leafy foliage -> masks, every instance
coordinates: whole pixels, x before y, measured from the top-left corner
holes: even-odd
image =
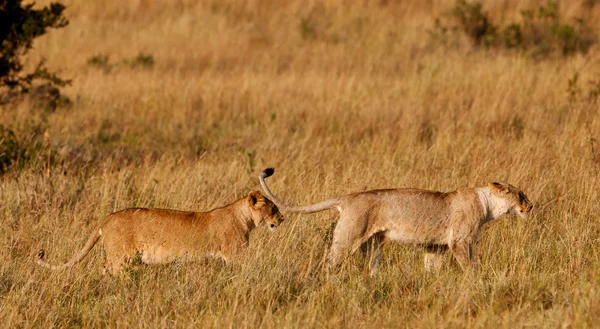
[[[458,31],[469,38],[475,47],[500,48],[519,50],[537,57],[558,54],[563,56],[578,53],[586,53],[597,40],[597,36],[584,20],[575,18],[572,24],[564,23],[560,18],[558,12],[558,6],[556,2],[549,1],[545,6],[541,6],[534,10],[521,10],[521,21],[507,24],[494,24],[479,2],[470,3],[464,0],[459,0],[452,10],[444,16],[436,19],[435,28],[432,35],[441,40],[456,35]]]
[[[37,79],[44,80],[59,86],[63,86],[71,81],[61,79],[54,73],[47,70],[44,60],[40,61],[32,73],[21,75],[23,64],[21,59],[32,47],[34,38],[44,35],[49,28],[61,28],[67,25],[68,21],[63,15],[65,6],[59,3],[53,3],[41,9],[33,9],[34,3],[23,5],[21,0],[0,0],[0,86],[5,86],[11,89],[18,89],[26,91],[31,87],[33,81]]]
[[[497,28],[491,23],[486,13],[482,11],[482,5],[479,3],[469,3],[463,0],[460,0],[451,12],[452,17],[458,22],[458,28],[464,33],[471,38],[476,45],[489,45],[495,41],[496,33]]]
[[[147,54],[140,52],[134,59],[129,62],[131,67],[141,67],[148,68],[153,66],[154,64],[154,59],[152,55]]]
[[[108,55],[98,54],[100,55],[95,55],[89,58],[88,58],[87,62],[89,65],[101,68],[106,72],[108,73],[110,70],[112,66],[109,62],[109,57]]]
[[[152,55],[141,52],[135,57],[130,59],[125,59],[120,62],[114,63],[110,62],[109,55],[103,54],[94,55],[87,60],[88,65],[96,67],[102,69],[105,73],[109,73],[113,68],[118,67],[123,65],[127,66],[131,68],[142,68],[147,69],[152,68],[155,62]]]
[[[19,143],[16,137],[14,132],[12,130],[0,125],[0,174],[5,173],[9,167],[21,157],[23,152],[19,149]]]
[[[6,174],[9,170],[14,169],[20,170],[26,167],[37,168],[39,164],[55,164],[56,153],[51,149],[42,133],[43,126],[39,124],[29,128],[27,133],[19,133],[7,126],[0,124],[0,175]]]

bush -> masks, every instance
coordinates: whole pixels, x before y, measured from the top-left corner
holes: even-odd
[[[103,69],[105,73],[109,73],[114,67],[118,67],[120,65],[124,65],[128,66],[132,68],[149,68],[153,67],[154,63],[154,56],[140,52],[137,56],[131,59],[126,59],[117,64],[110,63],[108,55],[103,55],[101,54],[90,57],[87,61],[88,65]]]
[[[0,174],[4,174],[7,170],[23,156],[23,150],[19,147],[19,143],[15,135],[14,131],[5,127],[0,124]]]
[[[140,67],[149,68],[153,66],[154,64],[154,59],[152,55],[146,54],[140,52],[134,59],[129,62],[130,66],[135,67]]]
[[[54,85],[63,86],[71,81],[61,79],[55,74],[46,69],[44,60],[40,61],[33,72],[22,75],[23,65],[20,58],[31,49],[34,38],[44,35],[49,28],[62,28],[68,24],[68,20],[63,17],[64,6],[59,3],[53,3],[39,10],[33,9],[34,4],[23,5],[21,0],[0,0],[0,87],[5,86],[12,90],[28,91],[34,80],[41,79]]]
[[[44,132],[46,131],[43,124],[26,125],[25,130],[19,133],[5,125],[0,124],[0,176],[6,173],[10,170],[20,170],[26,167],[35,168],[41,168],[55,165],[57,160],[57,153],[51,147]]]
[[[479,46],[482,45],[490,45],[496,40],[496,28],[490,21],[486,13],[482,11],[482,5],[479,3],[468,3],[462,0],[457,3],[451,14],[458,24],[457,27],[473,41],[475,45]]]
[[[519,50],[537,57],[557,54],[565,56],[577,53],[586,53],[597,40],[597,36],[582,19],[574,19],[572,24],[563,23],[558,14],[558,7],[556,3],[551,1],[535,10],[521,10],[521,22],[510,23],[503,26],[494,24],[483,9],[480,3],[469,3],[463,0],[459,0],[453,9],[447,14],[440,18],[436,19],[435,27],[431,34],[438,39],[444,39],[454,36],[459,32],[466,36],[476,47],[483,46],[487,48],[503,48],[513,50]]]
[[[112,66],[109,62],[109,56],[100,54],[88,58],[87,62],[89,65],[97,67],[103,69],[106,73],[110,72]]]
[[[301,18],[299,26],[300,36],[301,34],[302,39],[307,40],[311,40],[315,39],[317,34],[314,22],[311,18]]]

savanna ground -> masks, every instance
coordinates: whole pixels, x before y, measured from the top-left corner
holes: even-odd
[[[23,166],[12,168],[0,178],[0,317],[3,327],[281,328],[286,327],[338,328],[543,327],[597,327],[600,320],[600,212],[598,183],[600,167],[600,119],[594,93],[600,74],[600,53],[596,45],[586,53],[542,58],[517,51],[476,48],[466,39],[438,40],[431,35],[435,20],[455,5],[448,1],[180,1],[112,1],[64,1],[70,24],[37,40],[29,64],[45,56],[48,66],[74,82],[61,91],[73,102],[48,113],[27,102],[1,109],[0,122],[30,141],[36,139],[43,149]],[[259,187],[257,176],[267,165],[277,168],[270,182],[274,191],[293,204],[306,204],[340,194],[386,187],[416,187],[446,191],[502,179],[522,188],[536,206],[528,221],[509,216],[487,225],[478,246],[483,265],[477,275],[465,276],[455,264],[434,275],[424,273],[420,248],[387,244],[379,276],[370,278],[359,254],[350,257],[339,274],[326,279],[320,264],[336,214],[290,215],[275,234],[262,227],[251,234],[251,246],[241,262],[230,266],[211,261],[143,268],[115,277],[102,275],[103,250],[98,245],[80,265],[58,273],[35,266],[34,255],[43,247],[52,263],[64,262],[81,247],[99,220],[111,212],[131,206],[205,210],[229,203]],[[498,22],[518,19],[520,10],[545,3],[536,1],[487,1],[483,7]],[[558,6],[562,18],[584,17],[596,31],[600,26],[600,5],[587,1]]]

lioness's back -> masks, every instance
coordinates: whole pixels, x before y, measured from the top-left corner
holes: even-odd
[[[106,219],[104,226],[105,230],[116,228],[131,228],[137,231],[144,230],[165,230],[172,231],[191,227],[206,223],[208,218],[203,217],[193,212],[164,209],[130,208],[110,214]]]
[[[425,190],[408,188],[404,189],[389,189],[375,190],[347,195],[343,200],[354,205],[364,203],[365,207],[373,208],[373,205],[377,205],[375,209],[382,218],[388,218],[392,217],[396,219],[400,217],[405,220],[416,221],[434,217],[439,218],[448,216],[449,202],[449,193],[445,193]]]
[[[201,247],[201,244],[210,241],[200,237],[215,234],[210,224],[210,217],[202,213],[163,209],[131,208],[114,213],[108,216],[102,228],[105,243],[109,245],[127,243],[137,246],[160,245],[171,248],[178,248]]]

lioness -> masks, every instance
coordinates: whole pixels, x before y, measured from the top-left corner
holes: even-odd
[[[83,259],[102,235],[106,256],[105,269],[112,274],[117,273],[136,256],[140,256],[142,263],[149,264],[165,263],[181,257],[185,258],[197,256],[216,256],[228,261],[232,255],[249,245],[249,232],[259,225],[265,223],[274,231],[284,219],[275,204],[256,191],[251,191],[248,196],[226,206],[205,212],[189,212],[161,209],[127,209],[108,215],[94,231],[83,248],[66,263],[61,265],[51,265],[44,260],[45,253],[43,249],[38,252],[36,262],[40,265],[53,270],[63,269],[75,265]]]
[[[452,192],[440,192],[408,188],[375,190],[350,194],[308,206],[292,206],[285,203],[271,193],[264,180],[275,172],[273,168],[267,168],[259,176],[260,183],[265,193],[277,206],[286,211],[298,213],[312,213],[334,208],[339,211],[340,217],[334,231],[331,247],[327,257],[327,267],[329,271],[337,266],[342,258],[362,247],[363,253],[371,256],[370,273],[375,274],[378,270],[381,246],[385,238],[403,243],[408,243],[426,246],[425,265],[427,271],[440,269],[443,254],[448,248],[463,270],[474,268],[477,264],[474,253],[474,248],[483,225],[492,220],[506,214],[513,213],[526,218],[533,206],[524,193],[518,188],[506,183],[494,182],[485,187],[460,189]]]

